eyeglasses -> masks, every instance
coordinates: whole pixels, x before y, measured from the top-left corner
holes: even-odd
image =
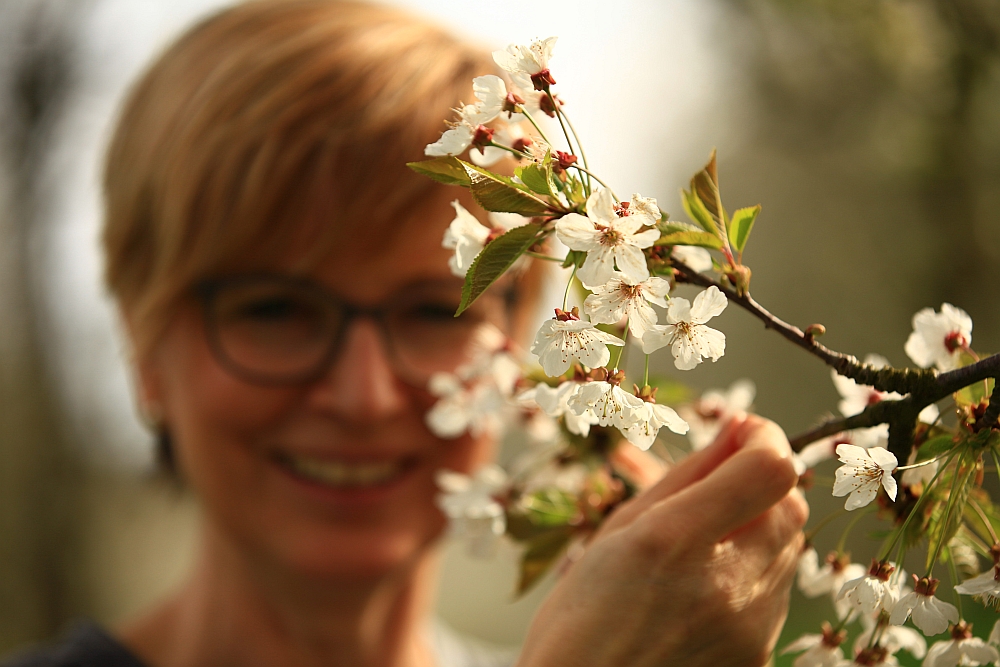
[[[351,322],[362,316],[380,325],[389,354],[400,379],[421,387],[437,372],[452,372],[474,357],[487,332],[507,331],[510,295],[485,295],[459,317],[453,317],[459,301],[458,288],[450,284],[417,285],[380,306],[364,307],[344,302],[311,280],[266,274],[252,274],[205,281],[196,290],[201,301],[210,346],[218,362],[236,377],[259,384],[279,384],[304,382],[320,378],[333,363]]]

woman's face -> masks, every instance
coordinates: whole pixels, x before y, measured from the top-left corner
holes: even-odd
[[[251,558],[310,576],[376,577],[415,558],[443,531],[444,519],[434,504],[436,471],[443,468],[469,473],[492,458],[493,444],[488,438],[437,439],[424,424],[424,413],[434,402],[424,389],[403,382],[397,375],[380,326],[366,317],[355,319],[346,330],[337,356],[324,374],[314,381],[264,386],[239,379],[220,365],[209,345],[201,309],[195,303],[182,309],[140,372],[146,399],[157,403],[171,432],[182,473],[203,503],[209,525]],[[377,252],[343,246],[310,276],[332,294],[358,307],[385,303],[418,285],[447,293],[456,305],[462,282],[447,269],[448,252],[440,247],[441,235],[454,213],[448,202],[456,193],[448,191],[413,214],[415,222],[389,246]]]

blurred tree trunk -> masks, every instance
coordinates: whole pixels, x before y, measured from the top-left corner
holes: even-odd
[[[28,232],[36,214],[36,184],[49,133],[71,81],[69,29],[83,5],[70,2],[50,3],[9,0],[0,6],[0,653],[26,642],[43,639],[55,633],[78,606],[74,601],[73,568],[79,557],[78,518],[81,509],[78,476],[62,436],[58,406],[48,385],[42,359],[29,274]]]

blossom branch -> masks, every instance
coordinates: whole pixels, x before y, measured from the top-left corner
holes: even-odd
[[[765,327],[774,330],[786,339],[819,358],[841,375],[852,379],[861,384],[868,385],[885,392],[909,393],[931,391],[936,380],[935,372],[929,370],[915,369],[895,369],[890,367],[878,368],[860,362],[856,357],[835,351],[821,344],[811,335],[775,316],[753,299],[750,294],[740,295],[735,289],[707,275],[701,274],[677,259],[672,258],[671,263],[678,273],[677,277],[679,281],[706,287],[714,286],[723,291],[729,299],[762,321]]]

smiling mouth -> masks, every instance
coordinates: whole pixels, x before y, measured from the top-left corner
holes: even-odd
[[[405,460],[359,463],[351,463],[288,455],[280,455],[277,461],[297,476],[332,487],[343,488],[360,488],[386,485],[393,482],[411,467],[412,462]]]

